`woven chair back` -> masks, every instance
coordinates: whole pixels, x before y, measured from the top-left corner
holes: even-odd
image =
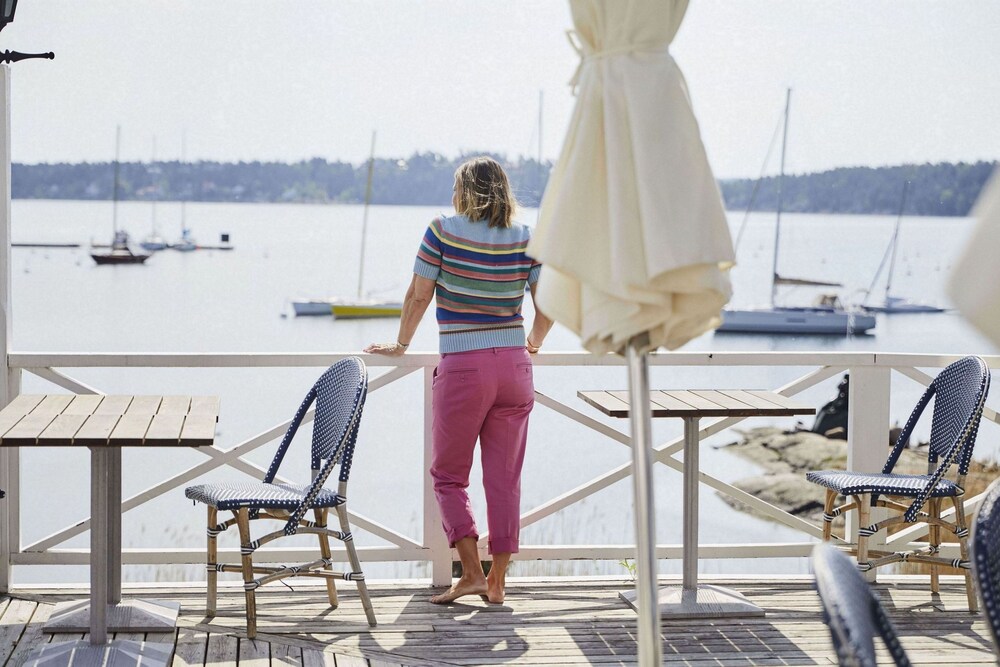
[[[897,667],[910,666],[909,661],[898,640],[895,629],[875,595],[851,559],[829,544],[821,543],[814,549],[812,558],[816,587],[822,603],[824,619],[830,630],[839,665],[843,667],[876,667],[876,656],[874,639],[877,635],[882,638]]]
[[[346,482],[349,475],[359,425],[367,392],[367,371],[363,362],[355,357],[349,357],[333,365],[323,373],[313,386],[311,393],[315,393],[315,412],[312,434],[311,457],[313,470],[319,470],[322,461],[332,457],[339,458],[341,463],[340,480]]]
[[[984,361],[980,357],[970,356],[948,365],[930,384],[935,393],[930,440],[930,455],[933,461],[941,457],[948,457],[953,443],[965,432],[965,437],[959,445],[959,452],[952,453],[951,462],[958,462],[960,475],[967,474],[975,443],[985,397],[989,387],[990,373]]]

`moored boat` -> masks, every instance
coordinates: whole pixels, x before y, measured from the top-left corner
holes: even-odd
[[[367,299],[358,300],[338,299],[330,302],[330,311],[335,318],[346,319],[357,318],[400,317],[402,309],[402,303],[398,301]]]
[[[755,333],[778,334],[830,335],[865,334],[876,326],[876,318],[869,314],[821,308],[801,307],[774,307],[770,308],[735,310],[726,310],[722,312],[723,324],[715,331],[725,333]]]
[[[176,242],[170,245],[170,248],[183,252],[188,252],[196,250],[198,247],[196,242],[193,238],[189,229],[184,228],[180,239]]]
[[[376,299],[364,296],[364,280],[365,246],[368,212],[371,196],[375,154],[375,133],[373,132],[368,170],[364,210],[361,233],[361,243],[359,261],[358,289],[356,298],[309,298],[292,300],[295,316],[332,316],[343,319],[355,319],[389,317],[400,317],[402,309],[402,302]]]
[[[819,287],[841,287],[841,283],[797,278],[790,278],[779,275],[778,268],[782,207],[782,184],[784,179],[786,146],[791,90],[787,91],[783,123],[780,170],[778,178],[776,214],[770,302],[768,307],[741,309],[726,308],[722,312],[722,323],[715,331],[722,333],[799,334],[810,335],[850,335],[866,333],[876,327],[876,317],[860,311],[846,309],[835,294],[821,294],[813,306],[781,306],[776,304],[776,292],[779,285]]]
[[[120,138],[120,125],[116,130],[116,143],[114,169],[112,221],[113,225],[113,239],[108,252],[97,252],[92,245],[90,255],[98,265],[129,264],[141,264],[151,255],[144,253],[138,253],[132,250],[128,233],[124,230],[117,229],[117,212],[119,196]]]
[[[139,253],[132,250],[128,234],[123,230],[119,230],[115,232],[113,241],[108,252],[101,252],[91,251],[91,256],[98,265],[125,264],[133,264],[142,263],[151,256],[146,253]]]

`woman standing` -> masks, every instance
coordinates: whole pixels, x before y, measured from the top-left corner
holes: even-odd
[[[463,566],[463,575],[447,592],[430,598],[433,603],[447,603],[465,595],[478,594],[494,603],[503,602],[506,569],[519,544],[520,476],[526,444],[528,419],[534,403],[532,364],[528,353],[538,352],[553,322],[537,310],[530,333],[526,336],[521,309],[526,285],[534,296],[541,266],[525,254],[531,229],[512,221],[516,204],[504,169],[490,157],[480,157],[465,162],[456,170],[453,203],[457,216],[434,218],[424,235],[416,259],[413,278],[404,300],[398,337],[395,343],[369,345],[364,352],[396,356],[403,355],[432,298],[436,293],[441,359],[433,378],[433,451],[431,473],[445,531]],[[480,443],[489,532],[488,547],[494,561],[488,577],[483,572],[476,545],[479,537],[467,490],[477,438]]]

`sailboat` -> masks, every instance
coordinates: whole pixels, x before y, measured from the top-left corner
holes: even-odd
[[[145,238],[140,244],[143,249],[151,251],[158,251],[167,248],[167,243],[163,237],[158,233],[157,227],[156,204],[156,199],[152,199],[151,220],[152,226],[150,235]],[[154,135],[153,142],[153,153],[149,173],[158,175],[160,171],[155,165],[156,147],[156,140]]]
[[[116,130],[116,140],[113,193],[113,212],[112,216],[113,228],[113,237],[109,252],[99,252],[92,246],[90,255],[98,265],[115,264],[136,264],[143,263],[151,255],[144,253],[137,253],[132,250],[128,233],[124,230],[119,230],[117,223],[117,214],[119,194],[120,145],[120,125]]]
[[[840,335],[865,333],[875,327],[876,321],[874,316],[861,312],[847,311],[836,295],[828,294],[821,295],[813,306],[799,307],[774,305],[778,285],[822,286],[841,287],[839,283],[784,277],[778,274],[778,258],[782,204],[782,188],[784,173],[791,90],[787,89],[783,122],[781,157],[777,194],[777,209],[775,229],[770,307],[753,309],[724,309],[722,313],[722,323],[716,331],[726,333],[805,334]]]
[[[368,170],[362,228],[359,267],[358,289],[356,298],[331,298],[297,299],[291,302],[296,316],[332,315],[336,318],[349,319],[388,317],[400,317],[402,309],[402,303],[398,301],[374,299],[364,297],[363,287],[367,222],[372,188],[376,134],[373,132]]]
[[[899,235],[902,217],[910,181],[904,181],[903,192],[893,234],[870,286],[861,305],[863,309],[870,312],[887,313],[935,313],[944,312],[944,308],[934,305],[912,302],[904,298],[891,296],[892,283]],[[885,265],[887,257],[889,260],[889,267],[883,303],[875,305],[866,303],[878,280]]]

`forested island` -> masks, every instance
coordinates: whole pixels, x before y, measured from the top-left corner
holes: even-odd
[[[317,158],[293,163],[269,162],[132,162],[120,164],[119,198],[125,200],[240,202],[363,203],[365,196],[368,163],[354,164]],[[782,197],[784,211],[795,212],[853,214],[896,214],[899,209],[904,181],[911,181],[905,209],[907,215],[966,216],[997,162],[978,162],[868,167],[845,167],[817,173],[785,176]],[[419,153],[404,159],[375,159],[371,203],[387,205],[447,205],[451,199],[453,172],[467,156],[449,158],[433,153]],[[66,164],[14,164],[12,168],[12,192],[13,198],[107,200],[113,197],[113,162]],[[724,179],[719,184],[728,210],[746,210],[753,195],[755,211],[775,210],[777,203],[777,177],[761,179]],[[523,206],[536,206],[553,165],[528,158],[509,159],[494,155],[507,168],[514,189]]]

